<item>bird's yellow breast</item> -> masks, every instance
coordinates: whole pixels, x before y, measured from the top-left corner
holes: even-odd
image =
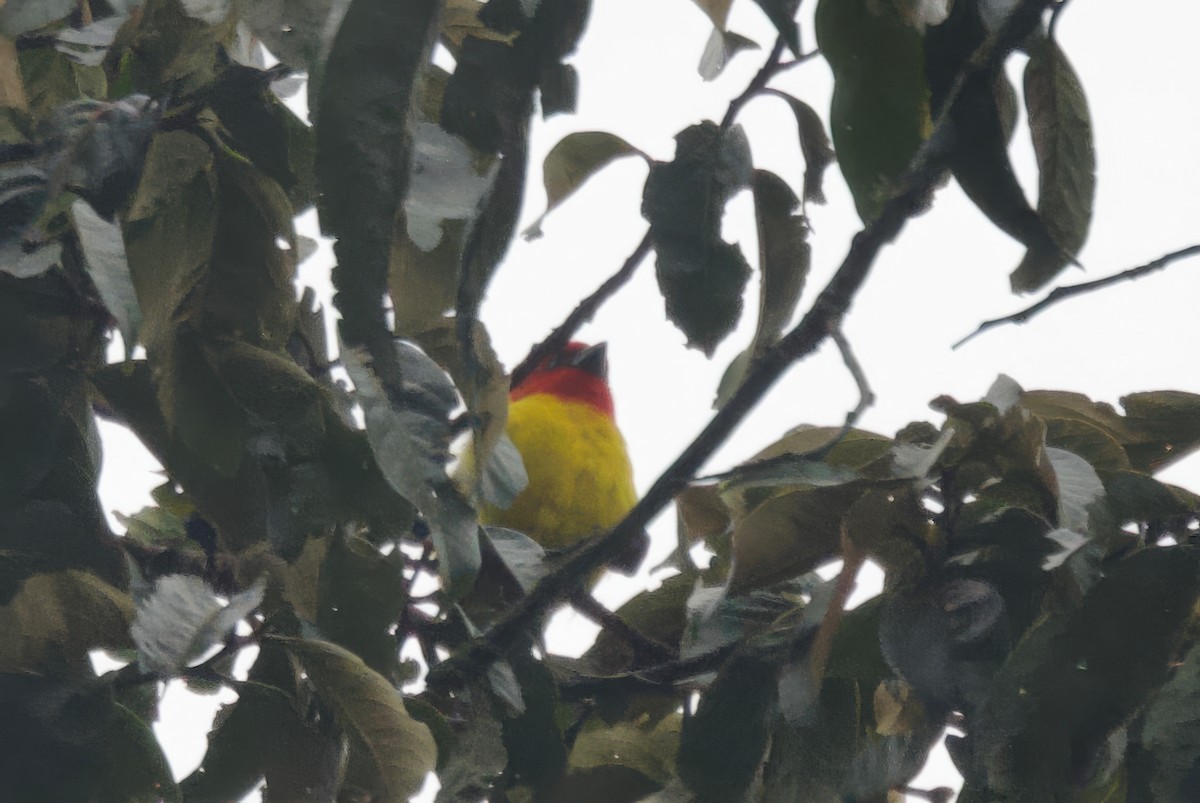
[[[637,502],[631,466],[623,438],[611,418],[587,404],[563,400],[549,394],[534,394],[510,403],[507,432],[521,454],[530,482],[507,510],[486,509],[480,514],[483,522],[522,531],[547,548],[560,548],[615,526]]]

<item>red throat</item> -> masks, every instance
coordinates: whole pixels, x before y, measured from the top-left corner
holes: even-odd
[[[614,415],[613,399],[605,379],[587,370],[567,364],[552,365],[549,359],[536,368],[517,386],[510,390],[510,401],[536,394],[549,394],[561,399],[590,405],[610,418]],[[566,349],[567,353],[582,350],[582,344],[571,343]]]

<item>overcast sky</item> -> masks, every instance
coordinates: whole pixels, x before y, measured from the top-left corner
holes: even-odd
[[[1114,403],[1126,392],[1166,388],[1200,392],[1200,377],[1193,349],[1200,331],[1200,260],[1184,262],[1143,280],[1066,302],[1022,327],[997,328],[955,352],[949,346],[984,320],[1013,312],[1035,299],[1011,296],[1007,278],[1024,251],[977,212],[953,183],[938,194],[932,210],[909,224],[896,244],[883,251],[844,328],[878,400],[859,425],[889,435],[911,420],[941,420],[926,404],[942,393],[967,401],[981,397],[999,372],[1028,388],[1072,389]],[[1096,130],[1098,195],[1091,235],[1080,259],[1088,271],[1069,270],[1055,284],[1073,283],[1113,273],[1200,241],[1200,53],[1194,42],[1200,11],[1194,0],[1147,0],[1137,4],[1072,2],[1059,23],[1059,40],[1085,84]],[[740,54],[715,83],[702,83],[695,69],[712,24],[689,0],[602,0],[593,4],[592,19],[574,63],[582,80],[578,113],[534,124],[531,174],[522,227],[543,211],[540,159],[565,134],[586,129],[613,131],[657,159],[672,158],[675,132],[702,119],[718,120],[764,60],[775,34],[754,2],[736,0],[728,27],[761,43],[764,50]],[[757,277],[749,283],[744,321],[710,359],[683,346],[684,337],[666,320],[649,259],[634,279],[582,332],[580,340],[607,340],[618,419],[629,443],[639,489],[645,490],[709,419],[716,384],[727,364],[754,335]],[[515,243],[493,284],[482,312],[500,356],[511,368],[585,296],[618,268],[646,231],[639,210],[645,163],[629,158],[610,167],[546,219],[540,240]],[[728,468],[799,423],[837,425],[856,401],[856,389],[835,351],[826,348],[792,370],[711,462],[709,472]],[[827,206],[810,206],[815,264],[800,308],[804,310],[842,259],[859,222],[836,166],[826,173]],[[776,98],[761,98],[739,115],[750,141],[756,166],[774,170],[799,189],[803,169],[792,113]],[[148,489],[162,480],[128,438],[105,426],[107,456],[101,491],[106,507],[131,512],[149,503]],[[176,775],[189,773],[202,757],[205,730],[194,702],[173,690],[160,725]],[[812,104],[826,119],[832,82],[824,61],[816,59],[779,77],[773,84]],[[746,192],[727,206],[725,238],[740,243],[753,266],[757,255],[752,205]],[[1027,131],[1019,128],[1011,151],[1033,201],[1037,181]],[[301,279],[328,301],[328,247],[302,266]],[[554,642],[574,653],[592,630],[576,617],[559,618]],[[669,510],[653,524],[655,564],[674,544],[674,514]],[[1194,456],[1165,473],[1168,480],[1200,489],[1200,462]],[[637,592],[637,584],[607,580],[597,594],[611,605]],[[805,0],[801,14],[804,49],[816,47],[809,22],[816,2]],[[916,785],[949,782],[944,767]],[[1023,57],[1009,62],[1018,87]]]

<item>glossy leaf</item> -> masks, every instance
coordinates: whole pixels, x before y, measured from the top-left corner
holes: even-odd
[[[541,226],[546,216],[576,191],[592,176],[619,158],[636,155],[648,160],[647,156],[638,149],[617,135],[602,131],[589,131],[569,134],[557,143],[546,156],[543,165],[543,178],[547,199],[547,210],[526,229],[523,235],[529,241],[542,235]]]
[[[1028,292],[1042,287],[1077,257],[1087,237],[1095,195],[1096,167],[1091,118],[1082,84],[1065,55],[1053,39],[1040,38],[1032,45],[1025,73],[1025,98],[1039,171],[1038,214],[1059,247],[1058,252],[1042,253],[1031,251],[1013,273],[1011,279],[1014,292]]]

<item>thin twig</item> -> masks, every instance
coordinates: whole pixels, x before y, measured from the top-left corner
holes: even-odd
[[[878,217],[855,236],[843,262],[802,320],[753,364],[740,387],[615,528],[570,556],[558,570],[548,575],[483,634],[459,648],[447,661],[428,674],[428,682],[434,686],[461,682],[477,675],[523,640],[524,633],[548,610],[599,568],[608,564],[679,493],[781,376],[795,362],[811,354],[837,328],[866,279],[881,249],[897,236],[909,218],[925,208],[943,173],[948,152],[947,113],[943,110],[936,121],[932,136],[918,148],[894,193],[885,203]],[[998,31],[982,45],[964,67],[947,96],[946,109],[951,108],[961,93],[969,71],[994,69],[1040,20],[1042,12],[1052,0],[1022,0]]]
[[[737,644],[729,644],[702,655],[685,658],[614,675],[598,676],[574,675],[562,681],[560,690],[564,700],[586,699],[599,693],[654,690],[669,688],[681,680],[697,676],[718,669],[735,650]]]
[[[580,591],[571,596],[571,606],[581,614],[618,638],[623,639],[633,651],[635,664],[641,665],[664,662],[675,657],[671,649],[649,638],[620,618],[617,614],[600,603],[588,591]]]
[[[844,363],[855,381],[859,394],[859,401],[855,408],[847,414],[844,429],[846,431],[853,427],[861,416],[875,401],[875,396],[869,385],[868,381],[862,368],[855,356],[849,342],[840,328],[835,328],[830,333],[830,337],[836,345],[842,357]],[[833,442],[840,441],[840,437]]]
[[[1097,290],[1125,281],[1130,281],[1163,268],[1174,262],[1200,253],[1200,243],[1165,255],[1147,264],[1132,268],[1111,276],[1080,284],[1056,288],[1040,301],[1016,313],[981,323],[975,331],[956,342],[952,348],[956,349],[989,329],[1008,323],[1023,324],[1047,308],[1063,300]]]
[[[743,92],[731,101],[721,122],[721,130],[727,130],[732,125],[737,114],[745,104],[764,89],[769,81],[780,71],[780,61],[785,45],[782,35],[776,41],[764,65],[756,74]]]
[[[511,385],[516,386],[546,357],[559,351],[564,347],[582,324],[591,320],[601,305],[627,283],[653,246],[648,231],[632,254],[628,257],[620,269],[589,296],[583,300],[547,338],[535,346],[511,374]]]

